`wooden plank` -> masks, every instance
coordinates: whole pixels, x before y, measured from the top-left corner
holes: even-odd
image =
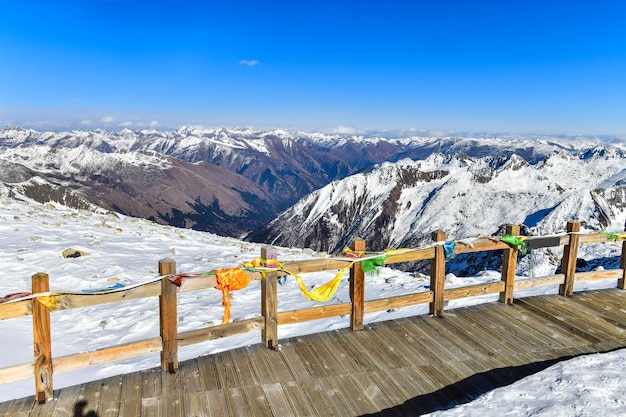
[[[417,362],[413,363],[414,366],[458,360],[469,360],[471,356],[466,352],[473,352],[472,357],[486,357],[482,351],[476,351],[475,346],[469,343],[451,328],[447,325],[447,321],[433,320],[429,317],[421,317],[414,320],[404,320],[400,323],[406,323],[401,327],[415,339],[413,345],[418,352],[423,355],[428,354],[429,360],[424,363]],[[449,313],[453,317],[456,313],[453,311]]]
[[[180,347],[207,341],[261,330],[263,327],[265,320],[262,316],[255,318],[220,325],[184,332],[178,334],[178,343]]]
[[[612,310],[621,315],[626,313],[626,309],[623,308],[626,304],[626,292],[606,290],[592,290],[579,293],[577,293],[577,298],[580,298],[592,303],[602,306],[608,310]]]
[[[32,314],[32,298],[27,300],[18,301],[2,303],[0,305],[0,320],[10,319],[25,316]]]
[[[307,336],[307,340],[310,342],[307,346],[323,365],[325,371],[324,376],[334,376],[347,374],[359,367],[359,363],[355,361],[350,352],[346,351],[344,347],[325,334],[312,334]]]
[[[356,342],[360,344],[369,354],[370,356],[379,360],[377,365],[379,369],[383,369],[386,367],[402,367],[410,365],[410,359],[404,357],[394,349],[393,343],[385,343],[381,341],[376,330],[380,326],[374,325],[366,332],[361,332],[346,338],[354,338]]]
[[[328,360],[325,358],[321,357],[313,347],[310,339],[307,335],[298,340],[295,346],[295,350],[301,362],[311,377],[318,378],[332,375],[332,370]]]
[[[266,398],[269,404],[271,410],[272,416],[293,416],[294,413],[290,406],[289,401],[280,383],[275,383],[271,384],[266,384],[262,387]]]
[[[518,346],[501,327],[497,326],[497,322],[492,323],[486,319],[481,313],[485,309],[483,305],[464,308],[463,315],[463,321],[471,328],[473,333],[478,333],[483,340],[488,343],[490,347],[505,356],[514,355],[517,350]]]
[[[66,372],[114,361],[126,359],[151,353],[155,353],[160,351],[162,347],[161,337],[118,345],[93,351],[70,355],[53,359],[52,363],[56,372]]]
[[[291,338],[281,343],[280,355],[289,369],[294,378],[298,380],[309,378],[311,376],[306,368],[297,352],[297,345],[304,342],[300,336],[296,338]]]
[[[221,417],[229,415],[228,412],[228,407],[225,395],[223,390],[214,390],[207,392],[207,401],[210,406],[208,409],[210,417]]]
[[[365,301],[364,310],[365,313],[370,313],[374,312],[400,308],[422,304],[431,303],[433,300],[433,291],[426,291],[423,292],[380,299],[377,300]]]
[[[586,338],[571,332],[569,328],[565,326],[559,321],[555,320],[544,312],[533,308],[529,305],[521,302],[516,302],[512,309],[519,309],[519,324],[527,323],[530,328],[528,331],[534,333],[536,337],[540,337],[546,342],[542,345],[547,348],[543,351],[553,350],[557,350],[589,343]],[[505,311],[500,314],[509,314],[511,311]]]
[[[428,247],[430,248],[415,249],[399,252],[394,253],[390,253],[385,260],[385,264],[390,264],[406,262],[410,262],[424,260],[428,260],[434,258],[434,247]]]
[[[317,378],[309,381],[305,381],[304,384],[308,385],[308,389],[313,391],[315,394],[312,398],[319,399],[324,396],[327,404],[331,407],[326,412],[318,415],[356,416],[360,414],[357,409],[347,397],[346,393],[343,391],[334,378]],[[356,332],[360,334],[364,332]]]
[[[364,303],[365,299],[364,295],[365,289],[365,275],[362,266],[360,262],[355,262],[350,269],[349,288],[349,292],[352,305],[350,319],[350,326],[353,331],[362,330],[364,329]],[[352,249],[356,254],[364,253],[366,249],[366,245],[364,239],[356,239],[352,244]]]
[[[161,292],[159,296],[159,306],[160,334],[162,341],[162,348],[160,354],[161,364],[162,370],[174,373],[178,368],[178,347],[177,336],[178,332],[177,327],[178,318],[177,313],[177,296],[176,285],[168,279],[162,277],[161,282]],[[158,265],[160,276],[176,274],[176,263],[170,258],[160,259]]]
[[[284,263],[284,269],[292,273],[297,274],[313,272],[318,272],[332,270],[339,270],[344,268],[349,265],[352,261],[326,258],[324,259],[319,259],[300,261],[288,261]]]
[[[74,411],[79,401],[79,396],[81,392],[81,385],[74,385],[76,386],[65,387],[64,389],[55,391],[54,405],[54,409],[50,415],[55,416],[71,416],[75,415]],[[35,413],[43,411],[38,404],[35,408]],[[85,415],[88,410],[90,408],[85,408]]]
[[[287,381],[294,380],[294,376],[291,371],[282,354],[283,346],[279,345],[278,350],[259,349],[254,346],[246,348],[256,375],[260,384],[265,384],[277,381],[285,382]]]
[[[558,323],[560,327],[565,329],[569,332],[584,339],[589,343],[596,343],[604,340],[603,338],[598,336],[593,330],[589,331],[587,327],[578,323],[570,317],[555,314],[559,314],[552,305],[547,305],[540,300],[539,297],[529,297],[527,298],[519,299],[520,303],[526,307],[542,315],[549,321]]]
[[[513,304],[510,308],[504,309],[486,309],[483,313],[487,319],[494,321],[500,321],[502,325],[507,327],[508,331],[515,335],[518,338],[524,339],[529,345],[527,352],[542,352],[548,349],[554,349],[569,346],[569,343],[565,343],[564,339],[558,332],[550,331],[543,323],[538,321],[531,315],[519,307],[519,304]]]
[[[430,281],[430,287],[433,292],[433,302],[430,303],[429,308],[430,314],[436,317],[443,317],[444,313],[444,294],[445,272],[445,255],[443,246],[440,243],[435,247],[435,257],[431,260]],[[434,241],[439,243],[444,242],[446,238],[445,232],[441,231],[432,232],[432,238]]]
[[[594,309],[590,308],[578,300],[567,300],[568,302],[564,302],[565,300],[556,299],[551,301],[555,307],[560,312],[568,313],[572,317],[580,323],[584,323],[590,328],[602,333],[609,339],[626,336],[626,330],[606,320],[603,316],[598,314]]]
[[[30,396],[10,401],[11,405],[9,411],[9,416],[14,417],[23,417],[30,416],[33,411],[40,407],[36,400],[35,396]]]
[[[100,395],[101,387],[101,381],[90,381],[90,382],[82,384],[79,399],[83,401],[85,405],[85,414],[90,410],[96,410],[99,408],[101,401]]]
[[[494,240],[482,238],[475,241],[470,245],[456,244],[454,252],[457,254],[466,253],[481,252],[499,250],[507,249],[510,247],[505,243],[500,241],[496,237]]]
[[[207,289],[214,288],[217,284],[217,277],[213,273],[213,275],[194,277],[183,277],[181,281],[181,285],[178,292],[187,292]],[[261,274],[259,272],[258,277],[250,277],[259,279]],[[247,274],[250,276],[253,274]]]
[[[557,285],[561,285],[564,283],[565,275],[563,274],[557,274],[553,275],[544,277],[523,279],[519,279],[515,281],[515,290],[521,290],[546,286]]]
[[[50,323],[50,310],[36,297],[33,301],[33,331],[34,353],[34,367],[35,389],[37,400],[41,405],[48,399],[53,397],[53,372]],[[32,276],[32,294],[45,293],[49,291],[49,278],[47,274],[43,273],[38,273]]]
[[[583,272],[576,272],[575,277],[575,282],[593,281],[615,279],[620,279],[623,273],[621,269],[616,269],[614,270],[595,271]]]
[[[212,404],[209,403],[207,393],[203,392],[191,392],[184,394],[183,399],[184,416],[206,416],[211,415]]]
[[[380,345],[391,351],[404,359],[399,365],[396,361],[392,367],[413,366],[428,363],[434,359],[434,355],[426,354],[426,352],[421,350],[423,345],[421,340],[415,340],[412,336],[408,334],[407,326],[394,325],[386,322],[384,326],[377,326],[367,330],[375,333],[376,337],[380,340]]]
[[[416,317],[409,319],[400,319],[385,323],[386,325],[379,330],[386,332],[390,335],[384,336],[389,340],[397,339],[400,346],[404,345],[408,351],[406,355],[410,360],[411,366],[415,366],[422,365],[438,361],[442,358],[431,343],[431,339],[428,333],[424,328],[423,323],[430,320],[422,320],[422,317]]]
[[[373,381],[367,374],[352,374],[349,378],[354,385],[356,391],[365,397],[372,405],[371,409],[366,412],[374,413],[391,407],[397,404],[392,403],[388,397],[383,391],[380,386]]]
[[[494,358],[502,352],[502,348],[488,340],[477,330],[481,329],[475,329],[476,325],[468,325],[463,319],[463,318],[456,315],[452,315],[446,319],[446,325],[450,330],[459,335],[459,338],[470,341],[474,348]]]
[[[580,234],[580,238],[579,243],[582,244],[597,243],[601,243],[610,242],[609,234],[607,233],[591,233],[587,234]]]
[[[142,385],[141,392],[141,398],[149,398],[158,397],[163,395],[162,382],[161,376],[162,372],[160,368],[152,369],[141,371],[141,381]]]
[[[198,363],[198,367],[205,391],[213,391],[221,389],[222,387],[219,374],[216,363],[217,363],[217,355],[205,355],[197,358]]]
[[[56,296],[58,300],[54,309],[55,311],[73,308],[77,308],[117,302],[135,300],[159,295],[161,290],[161,285],[160,281],[156,281],[125,290],[116,291],[103,294],[94,293],[78,294],[61,294]]]
[[[240,348],[223,353],[225,357],[224,359],[232,362],[236,373],[240,382],[239,386],[249,387],[247,386],[259,385],[258,379],[254,371],[254,367],[248,354],[248,349],[244,348]]]
[[[463,311],[463,315],[469,319],[483,330],[488,337],[494,340],[500,341],[500,345],[505,348],[508,355],[514,356],[519,351],[526,351],[531,350],[534,346],[528,339],[516,332],[515,326],[510,323],[503,323],[502,317],[498,314],[493,316],[489,314],[492,309],[484,305],[474,306],[469,307]]]
[[[475,296],[499,293],[505,290],[505,282],[501,281],[489,283],[480,284],[444,290],[444,301],[458,299]]]
[[[166,409],[166,397],[143,397],[141,403],[141,416],[152,417],[167,417],[168,415]]]
[[[242,382],[237,372],[235,365],[228,356],[224,355],[219,355],[221,356],[220,360],[216,361],[215,365],[219,379],[219,387],[225,390],[228,389],[240,387],[242,386]]]
[[[175,416],[184,416],[184,401],[181,399],[180,401],[178,395],[168,395],[160,398],[164,403],[164,409],[165,413],[163,415],[164,417]]]
[[[256,417],[274,417],[272,409],[262,386],[258,385],[252,386],[248,385],[243,388],[243,392],[245,396],[246,402],[250,415]]]
[[[274,348],[278,343],[278,320],[277,316],[278,308],[277,281],[277,274],[273,272],[266,274],[266,278],[261,282],[261,313],[265,320],[262,329],[262,343],[269,348]],[[261,259],[265,261],[269,260],[277,260],[276,250],[266,246],[261,248]]]
[[[280,312],[277,315],[277,320],[279,325],[298,323],[302,322],[346,315],[351,313],[351,303],[343,303],[341,304],[335,304],[324,306],[290,311]]]
[[[337,391],[341,392],[351,410],[356,410],[356,415],[364,415],[377,412],[381,409],[370,400],[370,398],[356,381],[348,375],[348,376],[335,377],[329,379]]]
[[[123,379],[123,375],[119,375],[115,376],[109,377],[101,381],[100,396],[102,403],[117,403],[121,400]]]
[[[364,346],[356,336],[366,332],[347,333],[339,332],[333,332],[328,335],[336,342],[343,346],[345,350],[349,352],[362,369],[368,372],[376,370],[385,369],[385,366],[379,358],[374,357],[370,351]]]
[[[123,375],[122,382],[122,387],[120,397],[120,402],[129,402],[129,403],[134,401],[138,404],[140,404],[139,398],[141,398],[142,384],[143,386],[141,372],[135,372]]]
[[[500,292],[499,301],[509,305],[513,303],[513,295],[517,262],[518,250],[517,246],[503,250],[502,263],[501,280],[504,284],[504,289]],[[520,227],[517,225],[506,225],[506,234],[517,236],[520,234]]]
[[[246,402],[246,398],[243,389],[236,387],[224,389],[224,395],[226,402],[228,410],[229,411],[227,415],[233,416],[248,417],[255,417],[250,411]]]
[[[416,408],[408,400],[420,394],[415,392],[412,384],[408,381],[404,382],[401,378],[405,378],[405,375],[400,373],[399,370],[391,370],[387,371],[371,372],[366,375],[381,391],[391,404],[396,405],[402,404],[404,407],[395,407],[394,411],[398,417],[413,417],[421,414],[417,408]]]
[[[26,364],[15,365],[7,367],[0,368],[0,384],[2,384],[32,378],[35,369],[33,363],[28,363]]]
[[[578,222],[571,221],[567,223],[567,231],[570,237],[569,242],[564,248],[563,252],[563,256],[561,264],[561,271],[564,271],[565,275],[565,279],[564,284],[560,286],[559,293],[566,296],[571,297],[573,293],[574,284],[576,269],[577,257],[579,242],[580,223]]]
[[[338,408],[332,400],[330,395],[328,393],[328,387],[323,387],[315,382],[319,380],[318,378],[310,379],[300,381],[299,383],[308,400],[308,403],[312,410],[312,415],[317,416],[334,416],[349,415],[342,408]]]
[[[188,393],[204,391],[205,389],[200,371],[198,367],[198,363],[197,359],[192,359],[181,362],[179,368],[178,373],[180,374],[180,378],[181,388],[184,392]]]
[[[308,395],[307,396],[300,385],[294,381],[288,381],[287,383],[283,383],[282,387],[290,406],[290,409],[294,417],[313,417],[318,416],[313,411],[312,407],[307,399]]]
[[[622,272],[622,276],[619,278],[617,286],[618,288],[623,290],[626,289],[626,239],[622,244],[622,248],[620,262],[620,268]]]

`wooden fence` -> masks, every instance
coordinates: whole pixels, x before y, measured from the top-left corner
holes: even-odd
[[[524,242],[530,249],[564,246],[560,274],[515,281],[515,275],[519,248],[498,238],[479,238],[468,244],[455,244],[454,254],[502,250],[501,281],[449,289],[444,288],[446,260],[443,244],[447,235],[441,231],[433,232],[432,237],[436,244],[426,248],[392,252],[385,258],[385,264],[431,260],[430,288],[425,291],[369,301],[364,300],[365,276],[360,262],[354,262],[350,269],[350,302],[290,311],[278,311],[277,277],[290,272],[296,274],[343,269],[354,261],[335,258],[286,262],[283,269],[265,271],[266,279],[258,272],[247,272],[252,279],[261,279],[261,313],[260,317],[179,333],[177,327],[177,293],[216,287],[217,281],[215,275],[189,276],[178,274],[179,279],[176,284],[169,277],[176,273],[176,263],[168,258],[159,262],[160,279],[150,283],[109,293],[69,293],[58,296],[53,306],[45,301],[50,292],[47,273],[38,273],[32,276],[32,298],[0,304],[0,320],[32,315],[33,325],[34,360],[29,363],[0,368],[0,384],[34,377],[36,398],[40,404],[53,396],[53,373],[65,372],[160,351],[162,370],[173,373],[178,370],[178,347],[249,332],[261,330],[263,343],[270,349],[278,345],[278,325],[291,324],[349,314],[351,329],[358,330],[364,329],[364,314],[373,312],[428,303],[430,312],[434,317],[443,317],[445,301],[480,295],[498,293],[500,302],[512,304],[514,291],[543,286],[559,285],[560,295],[573,296],[574,282],[617,279],[619,289],[624,289],[626,280],[626,240],[622,245],[620,269],[588,272],[576,272],[577,253],[580,244],[611,242],[625,237],[602,233],[581,234],[579,222],[567,222],[567,234],[554,236],[524,237]],[[159,296],[160,337],[143,340],[57,358],[52,357],[50,313],[60,310],[120,302]],[[356,240],[351,247],[356,253],[363,253],[366,248],[364,240]],[[519,236],[520,226],[508,225],[506,232],[508,236]],[[262,248],[261,257],[267,259],[268,248]]]

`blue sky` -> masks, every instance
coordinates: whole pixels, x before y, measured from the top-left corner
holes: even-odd
[[[626,1],[603,1],[505,1],[400,0],[372,1],[270,1],[102,0],[0,1],[0,127],[9,124],[41,129],[92,128],[176,128],[183,125],[298,129],[328,131],[413,130],[565,134],[600,134],[626,136]]]

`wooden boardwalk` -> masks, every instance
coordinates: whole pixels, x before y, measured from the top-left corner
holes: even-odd
[[[281,340],[280,350],[272,351],[259,344],[182,362],[176,374],[163,373],[159,368],[123,375],[54,391],[56,399],[41,406],[36,404],[33,396],[0,404],[0,416],[221,416],[414,416],[470,401],[479,395],[544,369],[559,361],[583,354],[611,351],[626,346],[626,291],[615,289],[577,293],[571,298],[555,295],[517,299],[513,306],[491,303],[445,311],[445,319],[421,316],[365,325],[366,330],[354,332],[345,329]],[[73,410],[82,401],[87,403],[83,410]]]

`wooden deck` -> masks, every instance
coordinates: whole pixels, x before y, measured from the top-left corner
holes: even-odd
[[[513,306],[491,303],[445,311],[445,319],[422,316],[366,325],[366,330],[355,332],[345,329],[281,340],[280,350],[272,351],[259,344],[182,362],[178,373],[170,374],[154,369],[120,376],[55,391],[55,399],[42,406],[36,404],[33,396],[0,404],[0,416],[216,416],[414,416],[470,401],[481,394],[544,369],[559,361],[583,354],[611,351],[626,346],[626,291],[616,289],[577,293],[571,298],[555,295],[517,299]],[[83,410],[73,411],[80,400],[87,403]]]

